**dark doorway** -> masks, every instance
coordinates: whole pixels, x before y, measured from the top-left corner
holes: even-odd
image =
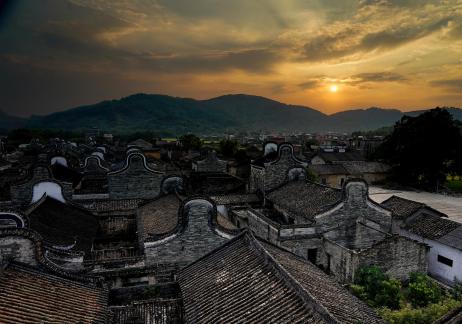
[[[308,261],[313,262],[311,263],[316,264],[317,258],[317,249],[315,248],[311,249],[308,249],[308,253],[307,255]]]

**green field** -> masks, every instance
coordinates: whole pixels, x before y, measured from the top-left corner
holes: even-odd
[[[453,177],[448,177],[447,179],[446,186],[453,191],[458,192],[462,192],[462,177],[460,176],[455,176]]]

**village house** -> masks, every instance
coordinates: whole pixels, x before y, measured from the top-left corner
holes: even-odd
[[[428,273],[435,278],[449,285],[453,285],[456,281],[462,281],[462,224],[448,219],[446,215],[424,204],[395,196],[392,196],[381,204],[393,212],[394,223],[394,231],[401,235],[426,244],[430,247],[427,258],[428,266]]]
[[[0,307],[0,322],[6,322],[17,314],[32,322],[62,321],[92,323],[202,323],[219,322],[384,323],[374,311],[341,286],[354,281],[357,270],[362,266],[376,264],[390,276],[405,280],[412,271],[428,272],[434,277],[445,282],[454,281],[460,271],[460,224],[448,220],[445,215],[425,205],[396,198],[377,204],[369,198],[367,172],[358,172],[359,161],[352,155],[349,161],[327,159],[311,164],[298,158],[290,144],[266,143],[263,156],[251,162],[249,182],[227,173],[227,164],[212,153],[185,169],[173,162],[150,160],[138,146],[100,145],[96,141],[87,145],[70,146],[58,140],[44,147],[31,163],[32,169],[18,168],[10,186],[9,199],[0,203],[0,298],[8,303]],[[326,185],[308,180],[307,167],[312,172],[325,170]],[[38,294],[39,286],[50,290],[43,293],[43,302],[30,294]],[[52,309],[48,300],[60,299],[55,303],[59,310]],[[14,298],[25,301],[14,305]]]

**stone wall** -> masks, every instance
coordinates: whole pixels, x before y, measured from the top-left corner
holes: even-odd
[[[108,173],[108,183],[110,199],[151,199],[157,196],[160,192],[160,188],[164,173],[152,170],[147,166],[145,157],[139,153],[133,153],[128,156],[124,168],[120,170]]]
[[[150,265],[162,263],[179,263],[186,264],[194,261],[216,248],[220,246],[231,238],[220,235],[213,229],[211,220],[213,208],[209,202],[205,200],[192,200],[184,206],[183,210],[187,215],[187,222],[186,226],[183,230],[164,239],[158,241],[145,243],[145,249],[146,263]]]
[[[345,283],[353,282],[356,273],[361,266],[376,265],[392,277],[402,280],[408,279],[411,272],[421,272],[426,273],[427,269],[427,260],[426,262],[427,249],[425,245],[401,236],[390,236],[366,250],[359,251],[355,251],[348,249],[329,240],[325,240],[324,244],[323,259],[320,263],[327,270],[340,282]]]
[[[253,193],[259,191],[264,192],[264,184],[265,172],[264,168],[252,165],[251,166],[251,171],[249,188],[249,192]]]
[[[360,252],[357,267],[374,264],[378,266],[392,277],[404,280],[409,278],[409,273],[414,272],[418,272],[427,273],[427,247],[423,244],[402,236],[395,235],[388,238],[368,249]]]
[[[345,283],[353,282],[355,273],[358,263],[358,258],[357,253],[331,241],[327,240],[324,240],[323,245],[322,258],[320,261],[320,263],[328,273],[332,275],[338,282]]]

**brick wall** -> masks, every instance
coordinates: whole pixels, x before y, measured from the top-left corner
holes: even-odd
[[[161,182],[163,177],[163,173],[152,170],[147,167],[145,157],[139,153],[133,153],[128,156],[126,164],[122,170],[112,172],[108,173],[108,180],[109,194],[111,199],[133,199],[137,198],[142,199],[150,199],[155,197],[159,194]]]

